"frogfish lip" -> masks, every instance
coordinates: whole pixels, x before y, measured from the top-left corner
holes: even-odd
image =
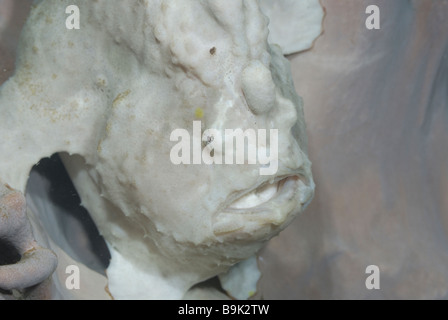
[[[213,223],[213,231],[216,236],[228,240],[245,240],[268,239],[280,231],[290,223],[294,217],[306,207],[311,200],[314,194],[314,183],[299,173],[292,174],[279,176],[269,181],[265,181],[254,187],[242,193],[237,199],[232,202],[215,217]]]

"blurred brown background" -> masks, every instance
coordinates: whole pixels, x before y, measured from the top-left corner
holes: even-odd
[[[263,284],[264,298],[304,299],[425,298],[448,298],[448,7],[448,1],[430,0],[409,1],[403,0],[334,1],[322,0],[327,13],[324,23],[324,33],[312,50],[290,57],[297,91],[304,99],[309,138],[309,150],[316,187],[316,196],[308,210],[277,238],[273,239],[263,254],[265,278]],[[380,8],[381,30],[367,30],[365,26],[366,6],[374,4]],[[380,290],[366,290],[366,267],[373,264],[380,268]]]

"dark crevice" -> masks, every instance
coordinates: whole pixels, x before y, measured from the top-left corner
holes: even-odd
[[[0,296],[3,295],[11,296],[13,294],[12,290],[5,290],[0,288]]]
[[[21,258],[21,256],[19,252],[11,242],[6,239],[4,239],[0,238],[0,266],[9,265],[17,263]]]
[[[71,248],[67,253],[77,260],[83,263],[89,267],[103,274],[108,266],[111,257],[104,239],[100,234],[88,211],[81,204],[81,200],[58,154],[56,154],[49,158],[42,159],[33,169],[42,177],[50,183],[50,185],[47,196],[54,206],[58,208],[58,216],[54,217],[48,220],[58,223],[59,229],[58,233],[65,235],[66,243],[62,245],[56,241],[62,248],[68,244]],[[80,239],[86,239],[81,242],[87,242],[88,252],[86,250],[85,245],[81,246],[76,242]],[[59,236],[49,235],[53,238],[61,238]],[[74,223],[77,227],[72,227]]]

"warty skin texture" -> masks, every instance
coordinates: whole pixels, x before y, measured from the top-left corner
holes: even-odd
[[[110,291],[115,298],[181,298],[191,286],[226,270],[237,262],[251,257],[273,236],[282,230],[311,200],[314,188],[306,147],[306,139],[301,100],[295,92],[287,62],[279,48],[267,44],[267,21],[254,1],[127,1],[95,1],[88,4],[75,1],[37,1],[21,36],[16,74],[0,88],[1,134],[4,140],[1,145],[0,178],[23,192],[32,165],[56,152],[67,152],[63,159],[82,200],[108,244],[112,255],[111,265],[107,271]],[[259,176],[259,165],[172,165],[169,156],[173,143],[168,139],[175,128],[191,129],[197,107],[203,109],[202,128],[227,129],[279,129],[279,165],[275,177]],[[253,210],[227,212],[232,202],[266,183],[279,181],[286,177],[292,177],[279,188],[283,196]],[[80,31],[61,28],[66,19],[65,8],[70,4],[78,4],[82,11]],[[270,103],[259,107],[252,85],[258,90],[266,88]],[[251,76],[245,69],[255,64],[263,70],[261,78]],[[259,86],[257,80],[268,84]]]

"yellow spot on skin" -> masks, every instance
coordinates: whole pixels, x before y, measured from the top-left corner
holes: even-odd
[[[204,114],[204,113],[203,109],[198,107],[197,109],[196,107],[195,114],[196,118],[201,119],[203,118]]]
[[[76,101],[72,101],[70,104],[71,109],[77,109],[79,106],[78,102]]]
[[[25,255],[29,255],[35,251],[36,251],[36,248],[32,247],[34,248],[31,248],[22,254]]]
[[[102,140],[100,140],[97,147],[97,151],[100,155],[102,152]]]
[[[102,78],[98,78],[97,80],[97,84],[96,82],[97,86],[104,88],[105,86],[106,88],[106,80]]]
[[[52,74],[52,79],[56,79],[58,76],[56,74]]]
[[[116,98],[114,99],[113,104],[114,107],[120,102],[123,100],[130,94],[131,90],[126,90],[126,91],[119,94],[118,94]]]

